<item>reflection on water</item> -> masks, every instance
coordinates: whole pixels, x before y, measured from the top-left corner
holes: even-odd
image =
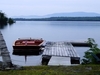
[[[0,29],[4,29],[7,25],[8,24],[0,24]]]
[[[7,23],[5,24],[0,24],[0,30],[4,29],[8,26],[14,25],[12,23],[8,24]]]
[[[98,45],[99,44],[100,46],[100,39],[99,41],[100,35],[99,36],[100,28],[100,22],[84,21],[17,21],[16,23],[10,26],[8,25],[3,29],[1,30],[5,40],[11,56],[13,63],[26,66],[29,65],[40,65],[41,63],[41,57],[42,59],[41,55],[37,56],[29,56],[27,57],[27,61],[25,64],[25,58],[24,56],[20,56],[12,55],[12,50],[13,52],[12,46],[15,40],[19,38],[31,37],[34,38],[42,38],[47,41],[81,41],[79,40],[83,41],[88,39],[86,38],[94,38]],[[80,56],[82,58],[84,54],[84,50],[85,51],[89,48],[75,48],[77,52]]]

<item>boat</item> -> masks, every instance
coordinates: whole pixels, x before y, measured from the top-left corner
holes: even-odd
[[[16,55],[39,55],[43,50],[44,45],[43,47],[44,40],[42,38],[38,39],[34,39],[30,38],[26,39],[20,39],[20,38],[14,42],[13,47],[13,54]]]

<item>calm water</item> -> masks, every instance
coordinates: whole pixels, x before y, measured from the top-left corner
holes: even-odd
[[[97,44],[100,45],[100,39],[99,41],[100,37],[99,33],[100,31],[100,22],[97,22],[93,21],[95,22],[89,21],[91,22],[83,21],[17,21],[16,23],[10,26],[8,26],[1,30],[5,40],[11,56],[12,60],[12,62],[16,64],[25,66],[30,65],[40,65],[41,59],[41,55],[39,56],[29,56],[27,57],[27,61],[25,64],[24,56],[18,56],[12,55],[12,45],[16,39],[21,38],[27,37],[38,38],[43,38],[44,40],[51,41],[83,41],[88,39],[86,38],[94,38]],[[81,59],[84,54],[84,52],[89,48],[75,48],[77,52],[80,55]],[[1,56],[0,58],[1,60]]]

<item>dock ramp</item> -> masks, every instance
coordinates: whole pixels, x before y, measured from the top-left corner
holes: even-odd
[[[53,66],[62,65],[66,66],[71,65],[70,59],[71,61],[70,57],[64,57],[52,56],[48,64],[49,65]]]
[[[2,60],[3,64],[2,63],[3,67],[12,67],[13,66],[9,52],[6,45],[5,41],[1,32],[0,30],[0,57],[1,55],[3,62]]]

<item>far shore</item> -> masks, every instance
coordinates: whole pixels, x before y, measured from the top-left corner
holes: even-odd
[[[12,18],[16,21],[100,21],[100,17],[51,17],[49,18]]]

